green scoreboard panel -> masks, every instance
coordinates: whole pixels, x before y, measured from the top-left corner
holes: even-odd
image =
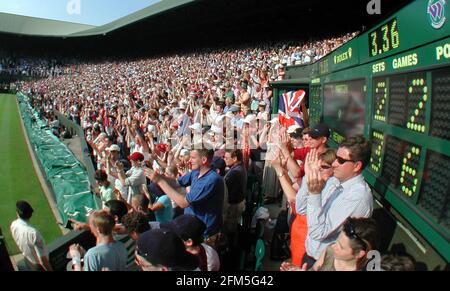
[[[332,129],[331,143],[339,144],[346,136],[362,134],[373,142],[370,162],[365,172],[366,180],[449,262],[450,258],[450,25],[450,6],[446,0],[423,0],[413,2],[379,25],[364,33],[313,65],[310,88],[310,110],[312,122],[325,121]]]

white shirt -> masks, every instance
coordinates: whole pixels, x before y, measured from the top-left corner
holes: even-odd
[[[25,221],[19,218],[11,223],[10,229],[13,237],[18,247],[24,256],[27,260],[34,264],[40,264],[39,258],[42,257],[47,256],[47,251],[43,237],[37,229],[33,227]]]
[[[140,193],[140,188],[142,184],[146,184],[146,178],[144,173],[143,168],[132,167],[129,171],[126,172],[127,179],[126,177],[125,181],[125,185],[121,185],[128,187],[128,196],[127,201],[130,205],[131,203],[131,199],[133,195],[141,194]]]
[[[341,226],[348,217],[370,217],[373,210],[373,199],[371,190],[361,174],[341,183],[337,178],[333,177],[327,180],[325,187],[319,195],[309,195],[305,177],[299,190],[296,197],[296,209],[298,214],[307,215],[308,231],[306,242],[306,248],[307,254],[317,260],[326,247],[336,240],[340,232]],[[336,197],[333,194],[337,188],[342,188],[340,193]]]

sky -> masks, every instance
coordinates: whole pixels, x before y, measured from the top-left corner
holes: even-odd
[[[97,26],[103,25],[159,2],[162,0],[0,0],[0,12],[36,17],[57,20],[86,24]]]

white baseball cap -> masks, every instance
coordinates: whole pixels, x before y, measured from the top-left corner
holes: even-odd
[[[120,147],[118,145],[114,144],[113,143],[110,147],[106,148],[106,151],[116,151],[120,152]]]
[[[180,156],[184,156],[189,155],[190,151],[187,149],[181,149],[180,154]]]
[[[302,128],[298,125],[292,125],[290,126],[289,126],[286,132],[289,134],[294,133],[297,129],[301,129]]]

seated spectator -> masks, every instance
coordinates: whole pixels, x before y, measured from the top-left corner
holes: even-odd
[[[185,271],[198,270],[198,259],[193,255],[187,252],[182,240],[180,239],[178,235],[171,231],[166,229],[152,229],[140,235],[137,242],[136,257],[136,261],[142,271]]]
[[[175,218],[170,224],[161,224],[160,228],[167,228],[175,232],[183,241],[187,251],[197,257],[199,261],[199,267],[201,271],[218,271],[220,268],[220,262],[218,254],[213,248],[203,242],[203,234],[206,228],[205,224],[195,216],[185,214]]]

